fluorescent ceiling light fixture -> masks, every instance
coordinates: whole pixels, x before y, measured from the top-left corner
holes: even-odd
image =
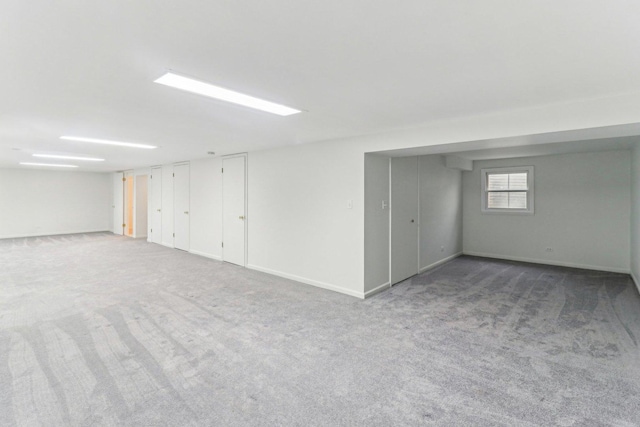
[[[257,98],[213,85],[188,78],[171,73],[166,74],[154,81],[154,82],[175,88],[221,100],[237,104],[267,112],[283,116],[288,116],[302,112],[296,109]]]
[[[133,143],[100,139],[83,137],[67,136],[61,136],[60,139],[74,141],[93,143],[111,145],[121,146],[128,147],[149,149],[153,149],[157,148],[156,146],[144,144]]]
[[[37,163],[21,162],[18,164],[28,166],[37,166],[56,167],[75,168],[79,166],[73,165],[57,164]]]
[[[74,160],[99,162],[104,161],[104,159],[98,158],[85,157],[67,156],[59,155],[37,154],[33,154],[33,157],[45,158],[60,159]]]

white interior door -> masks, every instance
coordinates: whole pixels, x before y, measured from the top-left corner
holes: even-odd
[[[390,284],[394,284],[419,273],[419,198],[418,175],[418,157],[391,158],[390,191],[390,229],[391,233],[390,258]]]
[[[162,168],[152,168],[150,178],[150,202],[149,206],[150,212],[150,242],[161,244],[162,242]]]
[[[148,237],[148,182],[149,180],[147,175],[135,175],[135,219],[134,236],[135,238]]]
[[[123,173],[113,173],[113,200],[112,204],[113,214],[113,234],[123,235],[124,211],[124,192]]]
[[[190,231],[189,209],[190,203],[189,189],[190,181],[190,168],[188,164],[174,166],[174,240],[174,247],[183,250],[188,251],[190,247],[189,235]]]
[[[224,261],[242,266],[246,266],[245,251],[246,215],[246,156],[237,156],[239,157],[223,158],[223,245],[222,252]]]

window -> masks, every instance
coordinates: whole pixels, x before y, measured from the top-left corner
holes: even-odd
[[[486,169],[481,169],[482,185],[482,212],[489,213],[510,213],[533,214],[534,210],[533,184],[534,180],[533,171],[533,166],[517,167]]]

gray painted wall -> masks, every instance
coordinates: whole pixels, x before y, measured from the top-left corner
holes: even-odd
[[[474,162],[474,171],[463,173],[463,245],[465,253],[554,264],[623,272],[630,272],[630,156],[628,151],[607,152],[571,154]],[[535,169],[535,215],[481,214],[481,191],[480,168],[522,166],[533,165]],[[545,251],[547,247],[553,248],[552,252]]]
[[[420,268],[425,269],[462,251],[462,182],[461,171],[447,168],[443,156],[437,155],[419,156],[420,216]],[[382,209],[382,201],[389,202],[389,157],[375,154],[365,154],[365,293],[389,282],[389,208]]]
[[[451,256],[462,252],[462,174],[461,170],[446,168],[444,156],[437,155],[421,156],[419,160],[420,192],[420,269],[425,269]]]
[[[365,293],[378,287],[389,283],[389,178],[389,157],[372,154],[365,154],[365,233],[364,237],[365,243],[365,269],[364,273],[365,283]],[[384,200],[387,206],[383,209],[382,204]]]

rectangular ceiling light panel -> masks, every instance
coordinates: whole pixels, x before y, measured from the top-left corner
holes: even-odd
[[[240,93],[227,89],[181,76],[172,73],[168,73],[154,81],[157,83],[220,100],[229,102],[271,113],[283,116],[288,116],[302,112],[296,109],[281,105]]]
[[[65,140],[91,143],[111,145],[128,147],[137,148],[149,149],[153,149],[157,148],[156,146],[144,144],[106,140],[99,139],[93,138],[82,137],[68,136],[61,136],[60,139]]]
[[[61,159],[70,160],[91,161],[97,162],[104,161],[104,159],[98,158],[85,157],[67,156],[59,155],[37,154],[33,154],[33,157],[44,158]]]
[[[20,165],[31,166],[36,166],[55,167],[74,168],[79,167],[75,165],[57,164],[37,163],[24,162],[20,162]]]

